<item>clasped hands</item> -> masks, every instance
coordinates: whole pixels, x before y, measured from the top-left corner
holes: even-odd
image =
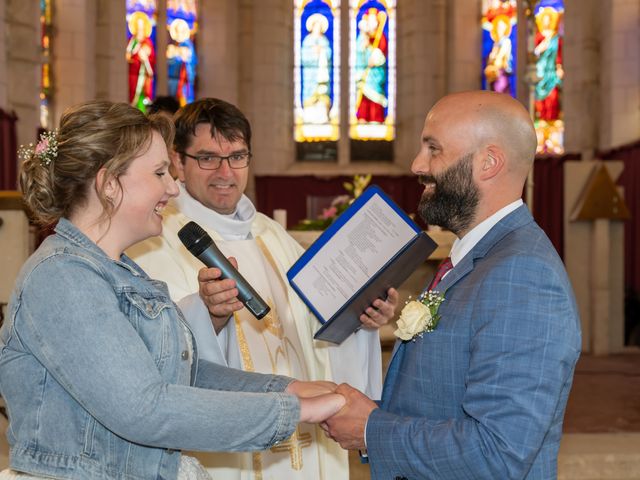
[[[369,415],[378,405],[359,391],[347,384],[338,385],[327,381],[301,381],[295,380],[287,387],[286,392],[298,396],[301,405],[300,422],[309,423],[319,423],[326,435],[336,441],[345,449],[365,449],[365,427]],[[201,269],[198,274],[199,294],[207,307],[216,333],[220,332],[234,312],[244,307],[237,297],[238,293],[234,279],[220,279],[221,271],[214,267]],[[386,299],[378,298],[360,315],[360,322],[367,328],[377,329],[386,324],[392,319],[399,301],[399,294],[395,289],[389,288]],[[237,260],[233,257],[229,257],[230,262],[237,269]]]
[[[296,381],[289,384],[285,392],[293,394],[299,397],[301,406],[300,415],[300,422],[311,423],[319,423],[327,436],[339,443],[343,449],[365,449],[365,428],[367,420],[371,412],[379,406],[361,392],[347,384],[337,385],[333,382],[321,381]]]

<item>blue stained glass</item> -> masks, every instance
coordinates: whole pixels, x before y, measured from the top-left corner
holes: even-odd
[[[334,91],[333,86],[333,28],[333,14],[329,5],[322,0],[313,0],[306,5],[301,16],[301,22],[302,30],[300,51],[301,55],[301,102],[304,109],[314,105],[321,104],[319,116],[313,123],[326,123],[333,100]]]
[[[167,28],[169,33],[167,51],[168,88],[169,94],[177,99],[181,106],[193,101],[195,97],[196,66],[198,62],[194,40],[194,36],[197,29],[197,12],[195,0],[167,0]]]
[[[339,21],[336,17],[340,1],[323,0],[295,0],[295,14],[294,18],[295,30],[294,105],[295,127],[295,140],[300,142],[336,141],[339,136]]]
[[[516,96],[517,35],[517,9],[516,0],[484,0],[482,14],[482,88]]]
[[[562,56],[564,31],[563,24],[564,4],[563,0],[542,0],[535,6],[534,13],[536,28],[533,53],[536,59],[536,72],[538,79],[535,88],[535,122],[538,139],[538,153],[545,153],[560,154],[564,152],[563,142],[564,132],[564,123],[562,119],[561,97],[564,73]]]

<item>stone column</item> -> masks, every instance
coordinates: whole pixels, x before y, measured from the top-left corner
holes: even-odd
[[[252,147],[255,153],[252,170],[254,174],[263,174],[275,173],[283,170],[294,160],[293,123],[293,19],[292,2],[288,0],[264,0],[253,3],[250,13],[244,4],[241,31],[243,47],[250,35],[250,48],[242,56],[243,65],[241,69],[242,94],[246,93],[249,85],[252,93],[248,95],[248,102],[241,101],[253,127]],[[247,68],[251,69],[251,74],[246,76]],[[250,79],[248,84],[245,78]]]
[[[37,141],[37,133],[39,126],[39,91],[40,79],[39,10],[39,2],[27,2],[16,0],[11,0],[5,3],[6,35],[6,44],[7,110],[14,110],[18,116],[17,131],[18,145]]]
[[[160,1],[156,3],[156,49],[155,96],[165,96],[169,94],[168,83],[167,56],[166,58],[167,47],[170,40],[170,36],[167,27],[167,13],[166,2]]]
[[[60,114],[69,107],[96,97],[96,42],[97,6],[96,2],[83,2],[75,0],[58,0],[56,3],[54,28],[53,71],[55,80],[54,99],[57,113],[54,124],[58,123]]]
[[[450,0],[447,4],[446,61],[446,89],[447,93],[466,91],[480,88],[481,64],[481,41],[482,37],[480,23],[481,12],[480,3],[476,0]]]
[[[239,106],[239,83],[240,61],[244,60],[247,53],[240,43],[239,21],[240,3],[235,0],[213,0],[206,2],[200,2],[201,8],[199,15],[199,30],[196,34],[196,45],[198,57],[198,76],[196,98],[213,97],[222,99]]]
[[[125,2],[114,2],[110,0],[99,0],[97,4],[96,33],[96,57],[95,61],[96,75],[95,98],[121,102],[128,102],[128,85],[127,80],[128,70],[125,53],[127,43],[126,36],[126,13]]]
[[[599,76],[600,72],[600,58],[599,45],[602,35],[598,22],[604,11],[616,2],[607,2],[607,7],[603,9],[603,3],[598,0],[566,0],[565,5],[565,13],[564,17],[565,33],[563,47],[564,72],[562,97],[565,125],[565,152],[589,152],[588,156],[593,157],[593,152],[598,147],[598,129],[601,121],[599,100],[600,96]]]
[[[398,4],[397,71],[397,135],[395,145],[395,163],[408,173],[411,164],[417,152],[419,135],[422,130],[426,114],[436,101],[445,94],[447,86],[445,71],[447,64],[447,51],[445,47],[447,34],[447,3],[443,0],[409,0]]]
[[[607,7],[598,9],[601,23],[600,64],[600,73],[601,93],[600,100],[599,149],[606,150],[637,141],[640,130],[640,3],[636,0],[618,0],[606,3]]]

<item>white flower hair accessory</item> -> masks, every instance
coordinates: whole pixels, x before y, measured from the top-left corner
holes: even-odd
[[[34,156],[39,159],[40,163],[47,168],[55,159],[58,153],[58,142],[57,138],[58,130],[56,129],[52,131],[46,131],[41,134],[38,143],[34,146],[32,142],[28,146],[23,145],[19,148],[18,153],[20,159],[26,160]]]
[[[440,319],[438,312],[440,305],[444,300],[444,295],[436,291],[426,291],[421,294],[417,300],[408,301],[403,309],[397,322],[397,328],[393,334],[404,341],[412,340],[415,341],[415,337],[422,337],[425,332],[432,332],[437,326]]]

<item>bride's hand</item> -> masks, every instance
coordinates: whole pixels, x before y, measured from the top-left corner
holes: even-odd
[[[309,398],[300,398],[300,422],[307,423],[320,423],[325,421],[337,413],[347,403],[343,395],[332,393],[316,396]]]
[[[338,386],[333,382],[327,381],[303,381],[295,380],[289,384],[285,390],[286,393],[293,394],[300,398],[309,398],[324,394],[333,393]]]

